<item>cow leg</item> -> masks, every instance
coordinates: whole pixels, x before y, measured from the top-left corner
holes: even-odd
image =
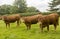
[[[54,30],[56,31],[57,26],[58,25],[54,24]]]
[[[19,21],[17,21],[17,26],[19,26]]]
[[[49,31],[49,25],[47,25],[47,31]]]
[[[43,27],[40,23],[41,32],[43,32]]]
[[[6,22],[6,27],[7,29],[7,25],[8,25]]]
[[[20,18],[20,22],[21,24],[21,20]]]
[[[41,27],[41,32],[43,32],[43,27]]]
[[[56,22],[57,25],[59,25],[59,19],[57,19]]]
[[[31,29],[31,25],[29,25],[29,29]]]
[[[8,27],[10,28],[10,23],[8,23]]]
[[[27,28],[28,31],[28,24],[25,23],[25,24]]]
[[[31,25],[30,24],[26,24],[27,29],[28,31],[31,27]]]

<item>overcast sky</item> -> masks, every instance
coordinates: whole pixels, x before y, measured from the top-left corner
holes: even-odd
[[[45,12],[47,8],[48,9],[49,8],[48,5],[49,7],[48,2],[52,1],[50,0],[26,0],[28,6],[33,6],[40,10],[40,11]],[[0,5],[5,4],[11,4],[12,5],[14,0],[0,0]]]

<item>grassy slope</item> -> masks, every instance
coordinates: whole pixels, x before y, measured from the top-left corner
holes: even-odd
[[[27,32],[25,24],[21,23],[22,24],[18,27],[16,27],[16,23],[11,24],[10,30],[8,27],[6,30],[6,27],[3,21],[0,21],[0,39],[60,39],[60,25],[58,26],[56,31],[55,33],[53,25],[50,25],[50,31],[48,33],[47,30],[48,29],[44,28],[44,32],[42,34],[40,31],[39,25],[37,24],[32,25],[32,26],[31,30],[28,30]],[[60,22],[59,21],[59,23],[60,23]]]

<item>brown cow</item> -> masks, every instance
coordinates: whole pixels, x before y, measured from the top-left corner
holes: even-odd
[[[8,16],[6,15],[2,16],[2,20],[5,22],[6,26],[7,29],[7,24],[10,28],[10,23],[13,23],[17,21],[17,26],[19,26],[20,16],[19,14],[12,14],[14,15],[10,15]]]
[[[38,21],[38,16],[41,16],[41,14],[37,14],[39,15],[30,16],[24,17],[21,19],[25,21],[24,22],[27,28],[27,30],[31,28],[31,24],[36,24]]]
[[[52,25],[53,24],[56,32],[56,28],[58,24],[59,20],[59,15],[56,13],[54,13],[52,14],[40,17],[39,19],[40,23],[41,31],[43,31],[43,28],[46,27],[47,27],[48,32],[49,30],[49,25]]]

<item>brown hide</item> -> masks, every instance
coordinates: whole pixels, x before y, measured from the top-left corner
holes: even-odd
[[[42,15],[40,14],[32,16],[23,17],[22,19],[23,19],[25,24],[27,27],[27,29],[30,29],[31,28],[31,24],[36,24],[38,21],[38,17]]]
[[[8,24],[10,28],[10,23],[13,23],[17,21],[17,26],[19,26],[20,15],[18,14],[14,14],[12,15],[8,15],[10,16],[4,15],[2,18],[2,19],[5,23],[7,28],[7,26]]]
[[[54,13],[49,15],[43,16],[40,18],[39,19],[40,23],[41,22],[40,26],[41,24],[40,28],[41,26],[41,31],[43,31],[43,28],[46,27],[47,27],[48,32],[49,30],[49,25],[52,25],[53,24],[56,31],[57,24],[58,26],[59,24],[58,23],[59,19],[59,15],[56,13]]]

